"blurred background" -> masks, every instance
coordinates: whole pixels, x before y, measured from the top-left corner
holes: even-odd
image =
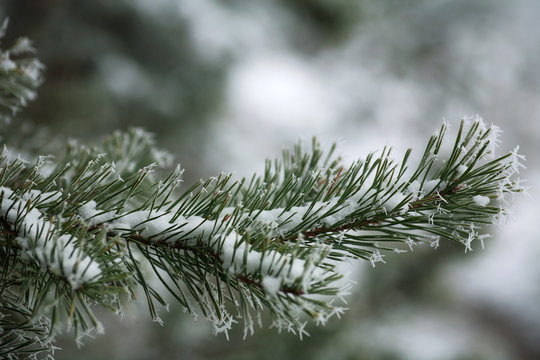
[[[281,148],[315,135],[327,146],[336,140],[346,163],[389,144],[402,151],[408,146],[420,150],[444,118],[456,126],[463,115],[481,115],[489,124],[493,122],[504,130],[501,151],[509,151],[517,144],[529,160],[521,176],[528,180],[529,195],[517,197],[507,226],[490,230],[495,234],[485,248],[465,254],[461,246],[443,242],[439,248],[416,247],[412,253],[385,256],[386,264],[351,264],[351,276],[357,284],[348,300],[349,310],[341,320],[334,319],[325,327],[309,327],[311,336],[301,342],[297,337],[262,328],[243,341],[240,327],[226,337],[212,335],[210,324],[186,316],[172,305],[169,313],[163,312],[164,327],[150,321],[142,305],[134,305],[124,320],[102,313],[106,334],[87,341],[79,351],[70,336],[61,337],[57,359],[366,359],[540,359],[540,256],[538,186],[540,179],[540,2],[536,0],[378,0],[251,0],[101,0],[85,1],[51,0],[1,0],[0,18],[10,17],[6,44],[23,35],[32,39],[47,72],[37,100],[18,116],[46,129],[56,138],[76,137],[91,143],[114,130],[139,125],[155,133],[158,144],[173,153],[186,169],[186,183],[224,171],[243,176],[263,169],[264,158],[279,156]]]

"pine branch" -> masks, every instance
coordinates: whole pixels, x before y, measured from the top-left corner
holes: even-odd
[[[462,121],[452,142],[446,142],[446,123],[429,140],[417,164],[411,165],[409,149],[400,161],[392,160],[390,148],[347,166],[334,156],[335,146],[325,152],[314,138],[311,150],[305,151],[299,143],[292,151],[285,151],[281,160],[267,161],[264,174],[237,180],[226,174],[200,181],[186,189],[180,189],[183,171],[179,165],[165,177],[154,170],[170,166],[171,156],[155,147],[152,135],[140,129],[116,132],[99,144],[90,147],[69,140],[64,156],[39,156],[32,163],[14,155],[6,148],[0,155],[0,327],[0,353],[16,355],[28,351],[37,356],[41,348],[52,350],[52,339],[60,324],[67,323],[78,337],[102,326],[91,310],[98,304],[120,313],[125,302],[143,295],[153,318],[159,321],[158,310],[172,299],[191,314],[201,314],[212,322],[216,333],[228,331],[236,321],[242,321],[246,335],[253,332],[263,310],[272,314],[272,326],[304,335],[308,319],[322,325],[333,315],[339,316],[345,309],[335,304],[350,288],[337,265],[346,258],[366,260],[373,264],[382,260],[386,251],[402,252],[418,243],[438,244],[447,240],[462,243],[466,252],[486,239],[485,225],[500,222],[513,195],[523,190],[516,177],[525,158],[515,150],[497,158],[494,153],[500,131],[496,126],[489,127],[479,118],[467,118]],[[0,95],[7,105],[25,103],[12,89]],[[12,67],[4,65],[2,76],[16,84],[20,74]],[[14,49],[2,54],[5,63]]]
[[[156,154],[141,169],[126,160],[120,171],[111,159],[125,159],[137,149],[152,146],[151,138],[141,141],[146,134],[138,130],[114,135],[100,146],[90,148],[72,143],[65,157],[51,166],[52,158],[42,158],[28,169],[22,160],[9,161],[7,152],[1,156],[2,172],[0,179],[0,216],[4,226],[5,245],[16,259],[8,272],[14,279],[25,267],[28,279],[19,291],[35,311],[52,301],[51,309],[57,318],[67,318],[80,334],[99,324],[91,312],[90,303],[96,302],[121,311],[120,292],[137,297],[141,289],[148,302],[151,315],[157,319],[157,304],[167,305],[166,295],[153,285],[157,280],[187,311],[200,312],[214,323],[216,332],[227,331],[237,319],[243,319],[246,331],[252,331],[254,319],[263,308],[272,313],[276,327],[284,327],[302,334],[305,314],[321,323],[344,310],[331,301],[348,291],[336,266],[344,257],[381,261],[385,250],[402,251],[396,244],[412,245],[423,241],[436,245],[441,239],[463,243],[466,251],[472,250],[472,241],[485,239],[488,234],[480,234],[480,228],[505,214],[506,195],[521,191],[519,183],[512,179],[521,166],[522,156],[515,151],[494,159],[492,152],[497,128],[487,128],[481,119],[465,119],[461,124],[448,159],[440,161],[446,125],[431,138],[417,167],[408,170],[409,150],[401,162],[392,160],[388,149],[379,155],[371,154],[347,168],[332,158],[322,160],[322,152],[315,141],[312,151],[304,152],[299,145],[281,161],[268,166],[264,176],[233,181],[231,176],[223,175],[200,182],[177,195],[182,170],[178,168],[160,182],[153,171]],[[117,152],[112,157],[102,150],[115,142]]]

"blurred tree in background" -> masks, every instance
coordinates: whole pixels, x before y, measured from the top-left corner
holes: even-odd
[[[540,177],[533,155],[540,153],[540,80],[539,7],[537,1],[382,1],[312,0],[238,1],[185,0],[135,1],[3,0],[0,4],[0,18],[11,18],[6,43],[23,34],[32,39],[47,70],[37,101],[21,114],[56,135],[92,139],[135,124],[156,132],[162,147],[174,152],[188,170],[185,182],[226,169],[251,169],[279,146],[315,132],[328,140],[347,137],[346,147],[353,157],[385,142],[392,144],[411,143],[425,135],[442,116],[452,120],[466,113],[478,113],[508,130],[504,137],[508,144],[519,143],[532,160],[527,176],[532,182]],[[184,317],[174,308],[165,320],[166,327],[147,323],[146,318],[106,319],[105,327],[112,336],[99,337],[77,353],[77,358],[146,359],[152,357],[202,359],[329,359],[538,359],[540,354],[539,266],[533,262],[540,249],[533,241],[539,237],[528,230],[539,212],[525,203],[517,208],[519,225],[509,227],[508,234],[487,244],[484,262],[477,262],[477,251],[463,259],[461,247],[444,244],[437,250],[416,248],[412,256],[396,257],[373,269],[352,267],[352,275],[364,290],[351,296],[346,317],[323,328],[310,328],[311,337],[303,341],[262,329],[244,341],[235,333],[228,342],[222,337],[209,337],[207,325]],[[74,344],[65,339],[57,358],[73,358]],[[294,114],[294,120],[278,120],[282,112]]]
[[[196,54],[189,40],[186,22],[178,15],[151,14],[129,1],[46,1],[24,0],[2,2],[0,10],[2,17],[10,17],[11,26],[6,39],[8,43],[21,34],[27,34],[39,47],[40,60],[47,64],[44,83],[39,99],[26,113],[27,118],[38,119],[39,125],[46,124],[56,132],[61,132],[78,138],[95,139],[116,129],[125,129],[130,126],[143,126],[163,135],[159,138],[167,146],[174,145],[179,152],[187,152],[186,164],[197,161],[194,143],[199,133],[203,135],[210,117],[218,109],[222,92],[225,67],[220,61],[208,62]]]

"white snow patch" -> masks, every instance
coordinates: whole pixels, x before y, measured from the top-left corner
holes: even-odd
[[[40,205],[46,205],[58,201],[62,196],[62,192],[58,191],[46,192],[42,192],[38,190],[32,189],[26,193],[21,196],[26,201],[36,202]]]
[[[265,276],[262,281],[262,285],[266,293],[270,296],[276,296],[276,295],[280,288],[281,284],[281,280],[279,277]]]
[[[18,232],[17,242],[25,251],[25,256],[36,260],[45,268],[52,272],[65,277],[74,289],[83,284],[96,280],[102,274],[98,263],[83,253],[80,248],[75,248],[72,237],[67,235],[57,236],[55,225],[44,218],[40,211],[35,208],[29,208],[30,203],[22,199],[18,199],[11,189],[4,187],[0,187],[1,202],[0,207],[0,216],[4,217],[12,226],[14,231]]]
[[[457,167],[457,175],[460,176],[465,173],[465,171],[469,168],[465,165],[462,164]]]
[[[471,199],[478,205],[482,207],[484,207],[489,204],[490,200],[489,197],[480,195],[476,195]]]
[[[440,183],[440,179],[434,179],[432,180],[431,180],[424,182],[423,187],[423,191],[427,194],[431,193],[439,188],[436,186]]]
[[[420,196],[421,184],[416,180],[415,180],[411,182],[407,188],[408,191],[412,194],[413,194],[414,198],[418,198]]]
[[[111,220],[116,216],[113,211],[102,211],[96,210],[96,202],[92,200],[84,204],[79,208],[79,214],[82,219],[86,221],[88,225],[93,226],[99,224],[104,223]]]
[[[403,202],[406,197],[405,195],[398,191],[397,191],[387,199],[386,199],[382,205],[385,210],[389,212],[394,210]],[[399,209],[400,213],[405,213],[408,209],[408,204],[406,201]]]

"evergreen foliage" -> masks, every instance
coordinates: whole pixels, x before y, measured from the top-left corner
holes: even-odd
[[[339,298],[347,294],[350,284],[345,280],[338,264],[348,259],[361,259],[375,263],[383,260],[385,251],[401,252],[422,242],[436,247],[441,240],[460,242],[470,252],[474,241],[484,242],[484,226],[498,221],[506,214],[507,200],[522,189],[516,177],[524,157],[515,151],[496,157],[495,152],[500,130],[495,126],[487,127],[480,118],[464,118],[452,141],[447,141],[447,123],[430,138],[417,164],[411,164],[409,149],[400,161],[393,159],[389,147],[347,166],[334,154],[335,146],[324,152],[315,138],[307,151],[301,144],[284,151],[282,159],[267,162],[264,174],[241,179],[223,173],[185,188],[181,187],[183,169],[179,166],[170,172],[172,157],[156,147],[152,135],[139,128],[113,134],[97,145],[87,146],[68,140],[65,154],[24,159],[6,147],[0,156],[0,304],[0,356],[10,357],[52,355],[54,335],[64,323],[74,330],[77,339],[101,326],[92,309],[99,305],[121,314],[124,302],[145,297],[151,317],[159,322],[158,310],[173,299],[189,313],[200,314],[212,322],[216,333],[227,332],[235,322],[242,322],[246,335],[253,332],[264,310],[272,316],[271,326],[304,335],[307,320],[323,325],[333,315],[339,316],[345,309],[338,304]],[[31,99],[39,80],[40,62],[20,56],[33,51],[25,40],[0,53],[0,101],[4,110],[14,111]]]
[[[0,116],[4,118],[10,114],[16,113],[21,107],[26,105],[28,101],[34,100],[36,96],[35,88],[41,83],[41,72],[43,65],[35,58],[29,55],[35,52],[29,39],[23,37],[18,39],[8,50],[0,50]],[[4,35],[8,24],[8,20],[4,20],[0,28],[0,42]]]

